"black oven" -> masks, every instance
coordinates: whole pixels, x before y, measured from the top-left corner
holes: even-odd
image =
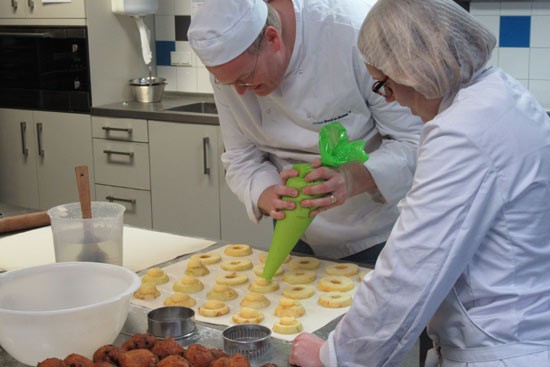
[[[32,109],[68,112],[89,112],[91,104],[91,94],[87,31],[86,27],[77,26],[73,27],[31,26],[0,26],[0,107]]]

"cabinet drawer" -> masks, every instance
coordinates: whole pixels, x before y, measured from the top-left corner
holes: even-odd
[[[127,142],[100,139],[93,139],[95,175],[95,183],[127,187],[146,190],[150,190],[149,157],[148,143]]]
[[[148,142],[148,136],[147,121],[138,119],[120,118],[102,117],[92,116],[92,137],[97,138],[119,140],[142,142]]]
[[[96,196],[96,200],[101,201],[109,201],[118,203],[126,207],[124,214],[124,223],[130,225],[143,228],[152,228],[151,199],[150,191],[116,187],[96,184],[95,186]]]

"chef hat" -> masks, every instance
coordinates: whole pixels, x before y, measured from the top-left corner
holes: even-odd
[[[216,66],[224,64],[234,59],[250,47],[265,25],[268,11],[264,0],[206,0],[192,17],[188,33],[188,37],[190,44],[205,66]]]

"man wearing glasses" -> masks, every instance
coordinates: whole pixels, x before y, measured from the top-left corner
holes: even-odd
[[[304,189],[304,194],[325,194],[317,199],[303,201],[301,205],[317,208],[311,213],[317,216],[294,251],[324,257],[373,264],[398,215],[397,203],[411,187],[415,166],[417,144],[422,124],[409,110],[385,99],[383,83],[375,83],[368,73],[356,45],[358,31],[371,5],[367,0],[273,0],[266,3],[262,0],[206,0],[192,18],[188,34],[191,46],[210,72],[226,152],[222,155],[228,185],[244,204],[251,220],[258,221],[265,215],[277,220],[284,217],[283,209],[294,209],[294,203],[282,200],[282,196],[297,196],[296,190],[283,185],[284,180],[297,172],[286,169],[291,163],[312,162],[319,157],[319,130],[328,123],[338,121],[345,127],[350,140],[364,140],[369,159],[364,165],[355,163],[344,165],[337,169],[322,167],[309,174],[307,180],[324,179],[324,183]]]

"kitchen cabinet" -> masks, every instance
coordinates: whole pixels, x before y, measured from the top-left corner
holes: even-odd
[[[0,0],[0,18],[29,18],[33,19],[46,18],[85,18],[85,0],[73,0],[69,2],[57,3],[45,3],[41,0]]]
[[[74,168],[78,165],[93,166],[90,116],[86,115],[54,112],[7,109],[0,109],[0,201],[24,207],[45,210],[60,204],[78,201],[78,196]],[[93,182],[93,174],[89,180]]]
[[[125,206],[124,223],[138,227],[147,228],[152,228],[152,218],[150,183],[149,138],[147,120],[123,118],[100,117],[92,116],[92,126],[95,178],[95,191],[97,200],[116,202]]]

